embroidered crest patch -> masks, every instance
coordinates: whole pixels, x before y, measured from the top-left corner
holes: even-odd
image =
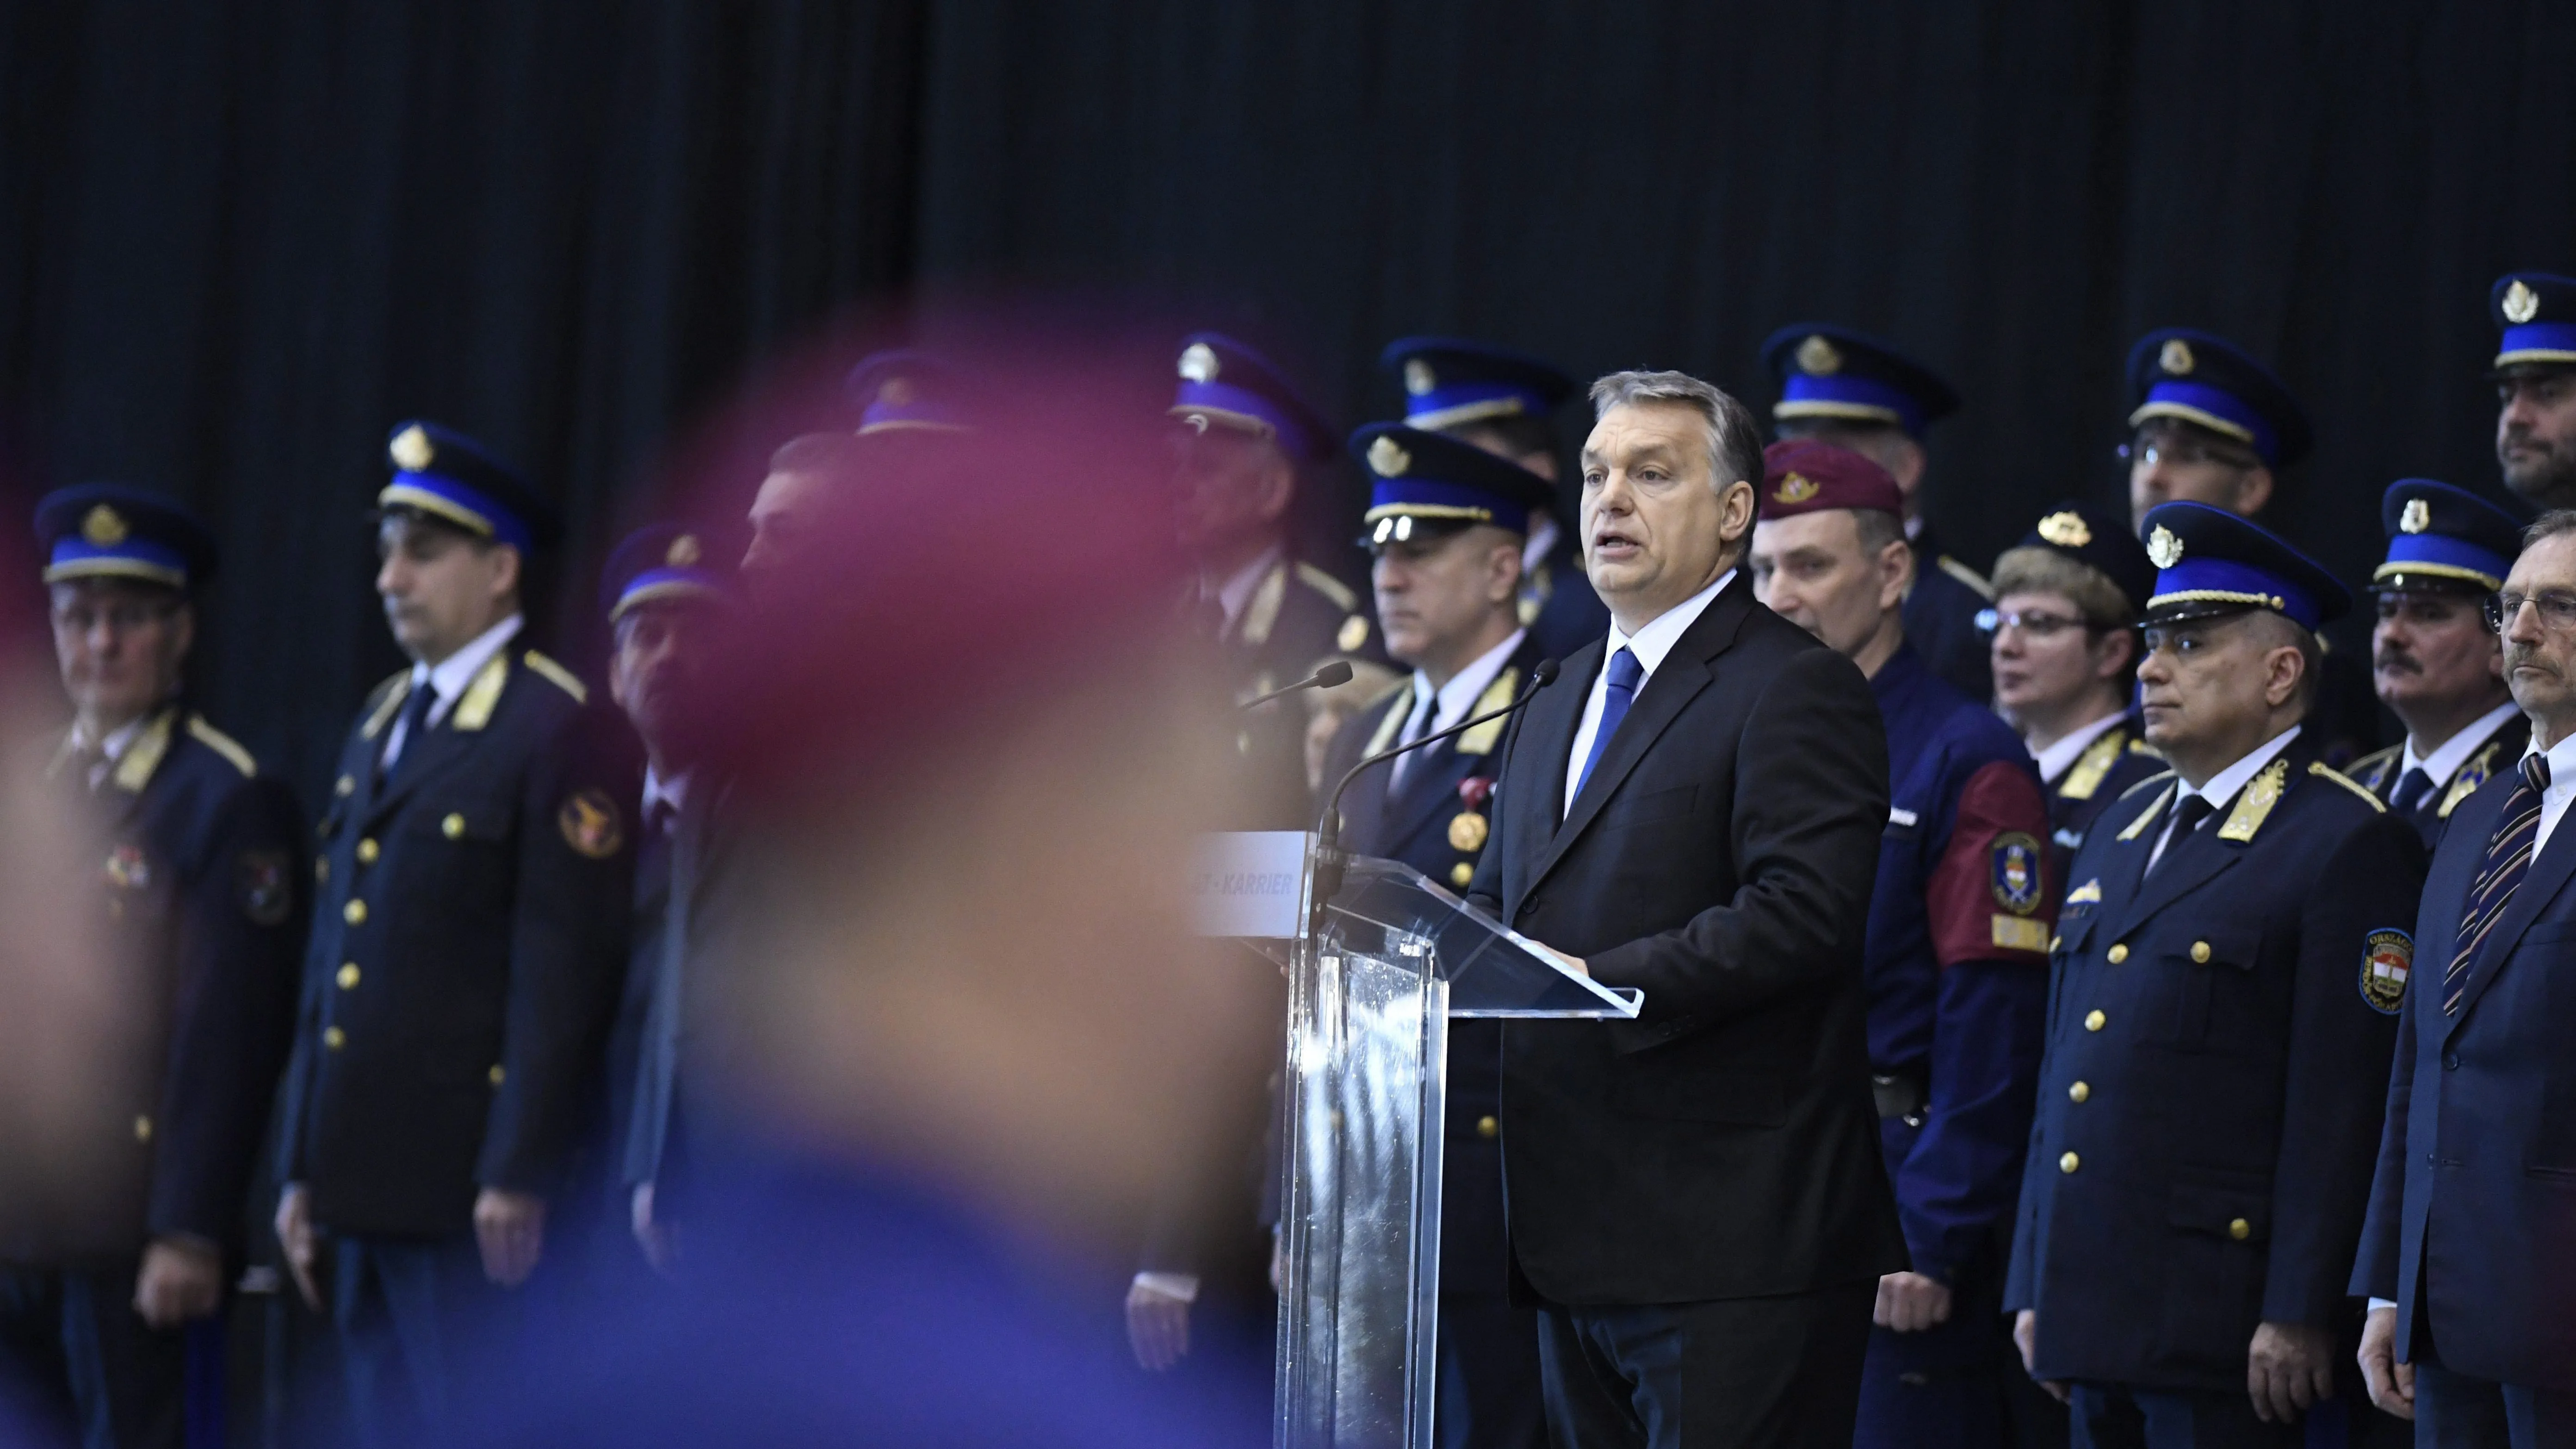
[[[2360,991],[2367,1005],[2382,1014],[2394,1015],[2400,1012],[2415,950],[2410,935],[2394,928],[2371,932],[2366,939],[2365,956],[2360,975]]]
[[[112,850],[105,864],[105,879],[110,886],[122,889],[140,890],[150,884],[152,872],[147,858],[139,846],[129,843],[121,843]]]
[[[2022,832],[2009,832],[1996,837],[1990,851],[1991,885],[1996,902],[2017,916],[2029,916],[2043,901],[2041,844],[2033,837]]]
[[[273,928],[286,922],[292,905],[292,893],[289,883],[289,857],[284,851],[243,851],[237,862],[237,883],[246,916],[254,925]]]
[[[590,858],[601,859],[614,855],[623,843],[622,821],[617,806],[603,791],[594,788],[579,791],[567,798],[559,814],[559,827],[565,840],[575,851]]]

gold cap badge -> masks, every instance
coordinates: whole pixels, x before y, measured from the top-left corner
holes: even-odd
[[[2407,534],[2418,534],[2427,531],[2430,525],[2429,501],[2421,498],[2407,500],[2401,514],[2400,531]]]
[[[124,541],[129,535],[129,527],[118,512],[104,503],[93,507],[84,517],[81,527],[83,540],[95,547],[111,547]]]
[[[2166,527],[2160,525],[2152,530],[2147,542],[2147,551],[2152,562],[2160,569],[2171,569],[2182,559],[2184,552],[2182,541]]]
[[[1795,361],[1802,372],[1812,375],[1831,375],[1839,371],[1843,364],[1842,354],[1829,340],[1820,335],[1810,335],[1800,344],[1795,355]]]
[[[694,535],[685,533],[676,537],[671,543],[666,553],[666,565],[673,567],[686,567],[696,564],[702,556],[701,546]]]
[[[1184,379],[1200,383],[1213,382],[1220,373],[1219,362],[1213,350],[1204,343],[1192,343],[1182,352],[1178,364],[1178,375]]]
[[[1772,495],[1775,501],[1785,504],[1801,503],[1814,497],[1821,491],[1818,485],[1795,471],[1784,476]]]
[[[397,467],[405,471],[423,471],[434,461],[435,449],[424,429],[416,424],[406,428],[393,439],[389,449],[391,458]]]
[[[916,400],[916,391],[910,378],[898,376],[889,378],[880,386],[877,396],[878,402],[890,407],[901,407],[911,405]]]
[[[2084,548],[2093,540],[2090,529],[2079,515],[2071,511],[2060,511],[2047,516],[2038,523],[2036,531],[2044,542],[2063,548]]]
[[[2531,321],[2539,311],[2539,299],[2535,291],[2518,278],[2509,285],[2501,304],[2502,313],[2508,322],[2519,325]]]
[[[1437,377],[1430,365],[1421,358],[1408,359],[1403,368],[1404,385],[1409,395],[1419,396],[1431,392],[1437,385]]]
[[[2159,354],[2159,368],[2163,373],[2173,376],[2186,376],[2195,370],[2196,359],[2190,345],[2182,338],[2172,338],[2164,343]]]
[[[1395,477],[1403,475],[1410,466],[1410,454],[1391,437],[1382,435],[1371,443],[1367,451],[1366,460],[1370,468],[1382,477]]]

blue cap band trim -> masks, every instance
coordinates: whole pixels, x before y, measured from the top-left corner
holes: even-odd
[[[2150,417],[2169,416],[2197,423],[2249,444],[2267,464],[2277,461],[2277,434],[2259,412],[2233,393],[2209,385],[2167,378],[2152,385],[2145,401],[2130,417],[2132,427]]]
[[[1175,414],[1203,411],[1222,417],[1251,420],[1270,428],[1285,449],[1303,458],[1316,456],[1315,440],[1295,421],[1263,394],[1217,382],[1181,381],[1172,410]]]
[[[863,412],[857,432],[863,435],[887,430],[918,429],[942,431],[966,431],[968,426],[961,417],[946,409],[924,403],[917,403],[899,406],[879,402],[870,404]]]
[[[524,554],[534,553],[533,537],[524,522],[483,494],[451,478],[436,473],[400,471],[378,496],[378,506],[405,506],[439,516],[518,548]]]
[[[626,583],[608,617],[613,624],[634,608],[644,604],[682,597],[721,599],[727,597],[723,586],[712,576],[695,569],[668,567],[644,570]]]
[[[1544,399],[1532,391],[1494,382],[1474,382],[1436,388],[1428,392],[1408,397],[1404,423],[1415,428],[1434,430],[1487,417],[1522,415],[1545,417],[1551,410]]]
[[[108,547],[94,546],[73,535],[56,541],[42,580],[47,583],[86,577],[116,577],[135,578],[183,589],[187,583],[186,560],[178,551],[135,536]]]
[[[1773,408],[1774,418],[1818,416],[1873,419],[1898,424],[1909,434],[1919,436],[1924,426],[1917,401],[1906,391],[1876,379],[1846,374],[1823,376],[1794,372],[1785,379],[1782,398]]]
[[[2174,567],[2160,571],[2148,607],[2151,612],[2165,605],[2209,600],[2272,608],[2313,632],[2323,617],[2315,600],[2279,577],[2247,565],[2224,559],[2185,559]]]
[[[2496,366],[2506,366],[2518,362],[2561,362],[2576,361],[2576,322],[2543,321],[2508,327],[2502,332]]]
[[[2374,579],[2410,571],[2406,565],[2420,566],[2411,571],[2473,576],[2493,588],[2500,588],[2511,567],[2511,560],[2468,541],[2430,532],[2418,534],[2401,534],[2389,542],[2385,562],[2374,572]]]
[[[1528,505],[1476,488],[1429,479],[1406,478],[1397,480],[1379,479],[1373,484],[1371,506],[1362,521],[1371,523],[1382,517],[1406,515],[1471,522],[1488,522],[1510,531],[1527,533]]]

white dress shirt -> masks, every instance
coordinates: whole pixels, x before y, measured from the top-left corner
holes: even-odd
[[[1624,647],[1634,655],[1642,671],[1636,690],[1639,694],[1677,642],[1739,571],[1731,567],[1712,584],[1641,627],[1634,636],[1624,634],[1614,620],[1609,632],[1602,667],[1594,678],[1566,769],[1564,809],[1569,814],[1606,705],[1608,661]]]
[[[2052,784],[2062,776],[2094,741],[2118,724],[2125,717],[2123,712],[2115,711],[2064,736],[2044,750],[2031,752],[2043,782]]]
[[[1547,559],[1561,537],[1561,529],[1551,515],[1533,514],[1529,520],[1529,531],[1523,551],[1524,573],[1533,572]]]
[[[1273,545],[1211,590],[1203,579],[1199,596],[1204,600],[1213,599],[1222,609],[1224,635],[1230,638],[1238,621],[1258,587],[1271,568],[1282,560],[1285,552],[1281,546]]]
[[[118,727],[94,745],[98,757],[89,764],[86,777],[87,786],[93,793],[102,786],[116,765],[144,728],[160,710],[156,707]],[[73,747],[77,750],[92,748],[76,723],[73,732]]]
[[[2537,830],[2533,851],[2534,862],[2553,834],[2556,825],[2566,812],[2571,798],[2576,798],[2576,734],[2571,734],[2546,751],[2541,751],[2536,739],[2526,748],[2525,756],[2545,752],[2551,774],[2551,783],[2542,796],[2542,814]]]
[[[1526,636],[1525,630],[1515,630],[1504,641],[1468,665],[1435,691],[1426,673],[1417,669],[1412,681],[1414,703],[1397,742],[1404,745],[1462,722]],[[1394,763],[1392,780],[1400,782],[1407,766],[1426,752],[1398,756]]]
[[[411,672],[411,689],[430,688],[436,694],[424,723],[432,727],[443,720],[478,672],[518,634],[523,626],[523,617],[515,613],[484,632],[435,666],[416,662]],[[398,712],[387,740],[381,767],[390,772],[407,743],[408,717]]]
[[[2489,740],[2504,724],[2518,713],[2519,707],[2509,699],[2451,736],[2428,756],[2418,754],[2415,740],[2410,733],[2404,745],[2397,779],[2402,780],[2407,770],[2422,769],[2436,790],[2463,766],[2468,757]]]
[[[674,821],[683,807],[690,780],[688,773],[683,772],[666,779],[648,764],[644,781],[641,818],[650,826],[653,820],[657,806],[667,806],[671,817]]]
[[[2293,725],[2222,770],[2196,789],[2186,788],[2166,805],[2167,819],[2151,852],[2147,868],[2152,870],[2166,848],[2172,833],[2173,819],[2171,812],[2183,796],[2197,795],[2211,803],[2213,816],[2223,808],[2264,768],[2290,744],[2300,732],[2301,726]]]

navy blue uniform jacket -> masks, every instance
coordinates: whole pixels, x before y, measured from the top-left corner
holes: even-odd
[[[2059,918],[2046,1044],[2005,1307],[2037,1313],[2036,1378],[2243,1394],[2251,1336],[2262,1321],[2334,1326],[2344,1309],[2349,1257],[2357,1241],[2416,914],[2424,857],[2412,828],[2316,759],[2305,731],[2192,834],[2175,836],[2152,875],[2140,878],[2176,787],[2171,775],[2155,776],[2124,798],[2078,852]]]
[[[474,1198],[483,1186],[553,1196],[588,1109],[627,948],[640,769],[622,721],[586,703],[578,680],[538,652],[512,647],[495,656],[437,725],[408,741],[391,777],[379,787],[372,767],[410,686],[407,673],[384,683],[369,700],[343,752],[333,802],[320,824],[319,889],[287,1099],[280,1181],[306,1184],[315,1222],[335,1232],[430,1237],[468,1232]]]
[[[2565,1392],[2576,1386],[2576,1133],[2576,888],[2576,828],[2563,818],[2472,961],[2458,1012],[2443,1013],[2443,971],[2453,953],[2469,889],[2517,776],[2510,762],[2454,812],[2426,883],[2418,923],[2419,973],[2406,998],[2387,1098],[2387,1114],[2352,1293],[2398,1302],[2397,1357],[2418,1362],[2428,1316],[2437,1361],[2460,1374]]]
[[[2143,721],[2133,708],[2087,747],[2056,779],[2046,782],[2052,837],[2053,880],[2062,891],[2067,881],[2066,870],[2094,826],[2112,804],[2140,782],[2166,769],[2161,757],[2145,742]]]
[[[1912,539],[1916,567],[1915,582],[1903,605],[1904,634],[1934,673],[1980,706],[1991,701],[1993,694],[1990,641],[1977,627],[1977,615],[1992,604],[1992,585],[1974,569],[1942,551],[1927,522]]]

